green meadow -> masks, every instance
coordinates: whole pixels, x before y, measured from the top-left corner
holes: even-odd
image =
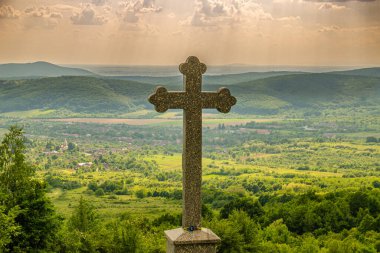
[[[349,117],[332,117],[327,115],[323,117],[292,118],[274,117],[217,119],[205,117],[203,133],[203,179],[202,183],[203,215],[203,224],[212,229],[223,239],[218,252],[375,252],[379,249],[380,177],[380,146],[378,117],[369,115],[353,120]],[[131,227],[134,234],[124,239],[128,245],[135,245],[136,252],[165,252],[164,230],[180,226],[182,203],[182,121],[170,114],[152,123],[143,118],[133,121],[114,119],[66,119],[60,120],[42,119],[2,118],[2,130],[3,137],[10,125],[23,126],[26,138],[26,160],[36,168],[35,178],[46,183],[47,197],[52,202],[55,212],[62,218],[58,232],[61,238],[52,247],[59,247],[74,252],[90,246],[96,252],[103,248],[110,250],[121,242],[115,239],[126,235],[123,226]],[[95,214],[94,219],[84,218],[83,222],[93,222],[94,227],[78,236],[79,227],[73,227],[72,223],[79,211]],[[240,229],[248,225],[252,230],[246,231]],[[120,224],[116,230],[111,228],[116,224]]]

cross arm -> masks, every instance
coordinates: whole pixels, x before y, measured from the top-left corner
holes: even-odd
[[[233,105],[235,105],[237,101],[235,97],[231,96],[229,89],[225,88],[220,88],[217,93],[213,92],[202,92],[201,95],[202,104],[202,108],[208,109],[215,108],[220,112],[224,113],[228,113]]]
[[[185,92],[168,92],[166,88],[160,86],[156,88],[155,93],[150,96],[148,100],[151,103],[155,106],[155,110],[158,112],[164,112],[168,110],[169,109],[184,109],[186,100],[186,96]]]

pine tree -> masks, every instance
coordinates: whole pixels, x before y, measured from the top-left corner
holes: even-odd
[[[31,165],[27,163],[25,156],[25,140],[22,129],[13,125],[5,136],[0,146],[0,199],[4,214],[15,219],[13,225],[17,229],[17,233],[12,234],[4,250],[14,252],[27,252],[48,249],[54,242],[54,237],[60,225],[60,219],[56,214],[52,204],[46,196],[46,187],[45,183],[34,178],[35,174],[35,170]]]

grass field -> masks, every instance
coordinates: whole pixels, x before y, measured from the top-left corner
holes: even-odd
[[[135,215],[146,215],[150,217],[156,217],[166,212],[175,213],[181,213],[181,201],[159,197],[151,197],[137,198],[133,193],[139,190],[150,191],[156,189],[181,189],[182,161],[182,154],[176,154],[168,155],[159,154],[155,155],[142,156],[138,159],[157,163],[158,171],[153,175],[145,176],[141,173],[130,171],[123,171],[83,172],[79,173],[75,170],[68,169],[64,170],[60,169],[54,171],[67,180],[80,180],[83,187],[72,190],[63,190],[59,188],[54,188],[49,195],[57,209],[63,216],[68,217],[81,196],[89,200],[104,217],[113,217],[118,214],[125,212]],[[279,193],[306,191],[316,187],[309,182],[324,182],[328,187],[322,191],[329,191],[343,187],[359,187],[366,185],[378,177],[354,178],[343,178],[343,173],[324,171],[304,171],[283,167],[246,164],[232,160],[227,157],[224,159],[217,159],[203,158],[203,186],[210,189],[212,185],[231,185],[224,190],[228,192],[239,192],[243,195],[247,194],[242,186],[242,182],[251,181],[274,182],[282,184],[282,188]],[[132,182],[127,186],[132,195],[111,195],[97,196],[86,187],[92,180],[99,184],[108,180],[117,182],[128,180]],[[170,180],[160,181],[154,176],[161,173],[170,173],[178,175],[177,180]],[[267,159],[272,155],[256,155],[262,159]],[[355,145],[358,150],[366,148],[359,145]],[[41,176],[46,172],[39,172]],[[288,175],[294,175],[290,179]],[[331,144],[326,146],[335,147]]]
[[[1,113],[0,116],[6,118],[37,118],[50,116],[54,116],[55,110],[49,109],[51,110],[46,110],[34,109],[36,110],[19,111],[13,112]]]

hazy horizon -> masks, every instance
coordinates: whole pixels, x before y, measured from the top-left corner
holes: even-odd
[[[11,64],[18,65],[39,64],[37,63],[46,64],[50,64],[46,66],[42,65],[39,67],[47,67],[51,64],[56,66],[81,69],[89,71],[97,75],[106,76],[153,76],[160,77],[179,76],[181,75],[178,69],[178,65],[119,65],[95,64],[58,64],[53,62],[39,61],[34,62],[20,63],[0,63],[0,66]],[[378,66],[307,66],[285,65],[259,65],[239,64],[209,65],[206,61],[207,66],[207,70],[205,74],[210,76],[217,75],[255,73],[276,72],[291,72],[318,73],[322,73],[338,71],[345,71],[369,68],[378,68]]]
[[[207,65],[207,70],[205,75],[237,74],[253,72],[298,71],[301,72],[312,72],[316,73],[320,72],[341,71],[365,68],[368,66],[295,66],[253,65],[239,65],[236,64],[232,65]],[[120,75],[132,76],[136,75],[169,76],[180,76],[181,74],[178,70],[178,65],[102,65],[86,65],[77,64],[73,65],[62,65],[62,66],[79,68],[88,70],[96,74],[103,75],[117,76]]]

